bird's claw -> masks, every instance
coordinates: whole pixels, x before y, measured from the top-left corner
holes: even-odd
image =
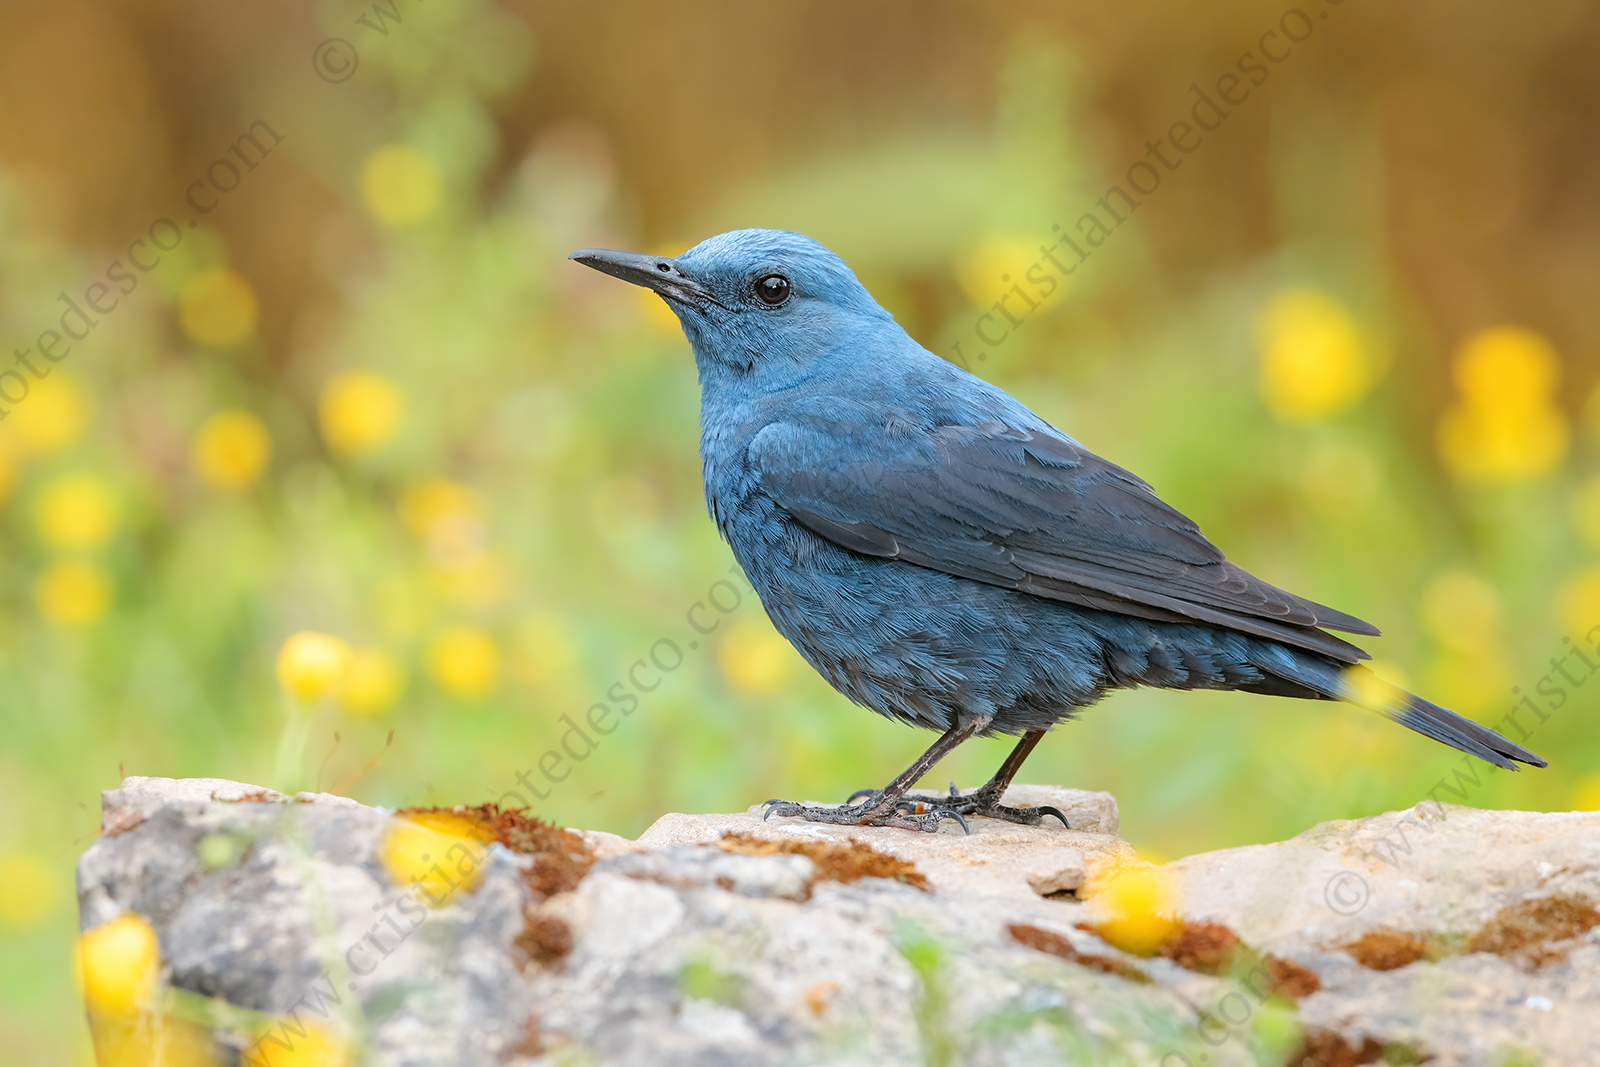
[[[796,802],[773,799],[764,803],[763,822],[775,813],[781,817],[797,817],[810,822],[862,826],[886,826],[932,833],[938,832],[943,818],[954,819],[968,835],[971,831],[969,824],[960,812],[946,806],[926,806],[920,802],[901,801],[887,806],[875,801],[857,805],[826,807],[803,805]],[[867,791],[876,796],[881,796],[881,790]]]
[[[985,795],[981,790],[963,796],[952,781],[948,796],[933,794],[904,794],[895,801],[894,808],[901,816],[914,817],[937,813],[956,818],[966,832],[970,833],[970,827],[963,816],[985,817],[1025,825],[1040,825],[1045,816],[1053,816],[1066,828],[1070,829],[1069,821],[1062,811],[1052,806],[1012,807],[999,804],[995,798]],[[871,798],[857,809],[864,810],[883,794],[881,789],[861,789],[851,794],[843,807],[850,808],[859,797]]]

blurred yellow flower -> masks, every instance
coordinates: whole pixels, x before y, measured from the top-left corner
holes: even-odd
[[[271,441],[266,427],[256,415],[242,410],[226,410],[213,415],[202,425],[195,438],[192,450],[192,465],[203,480],[216,487],[235,490],[249,487],[257,481],[267,465],[271,452]]]
[[[179,302],[180,321],[186,333],[198,343],[213,347],[227,347],[245,338],[255,327],[259,312],[257,299],[250,284],[239,274],[226,268],[214,268],[195,275],[184,289]]]
[[[498,686],[500,671],[500,652],[492,638],[480,629],[464,626],[451,629],[436,637],[429,646],[427,659],[430,673],[437,685],[446,692],[460,697],[479,697],[491,692]]]
[[[110,607],[113,593],[111,581],[100,568],[90,562],[70,560],[53,563],[38,579],[35,586],[35,602],[46,620],[57,626],[70,627],[92,623],[100,619]]]
[[[422,221],[434,212],[441,199],[443,184],[438,168],[428,156],[410,144],[396,143],[377,148],[366,160],[361,175],[361,197],[368,210],[379,222],[389,226],[403,226]]]
[[[208,1029],[196,1023],[164,1014],[150,1013],[131,1018],[98,1017],[91,1020],[96,1067],[222,1067],[224,1060]]]
[[[59,878],[43,859],[31,852],[13,852],[0,857],[0,927],[25,930],[36,925],[54,909],[59,890]]]
[[[92,411],[91,400],[76,380],[57,370],[47,379],[34,383],[27,403],[16,406],[10,413],[4,424],[8,436],[14,440],[19,451],[25,455],[39,455],[52,453],[76,441],[87,427]]]
[[[405,675],[402,665],[390,654],[380,648],[364,648],[355,651],[351,657],[338,692],[339,705],[348,712],[359,715],[377,714],[388,709],[404,691]]]
[[[1468,652],[1496,648],[1499,641],[1500,598],[1495,588],[1481,578],[1466,572],[1444,572],[1431,579],[1424,588],[1421,598],[1421,617],[1430,635],[1447,647]]]
[[[1343,304],[1330,295],[1316,290],[1300,289],[1281,292],[1268,303],[1257,318],[1256,333],[1260,362],[1260,391],[1269,410],[1281,420],[1293,422],[1312,421],[1342,412],[1362,397],[1375,382],[1374,369],[1356,321]]]
[[[1590,631],[1600,624],[1600,566],[1588,568],[1569,577],[1560,589],[1557,599],[1557,616],[1563,632],[1575,639],[1585,638]]]
[[[1341,674],[1346,698],[1367,709],[1380,711],[1398,706],[1407,698],[1393,679],[1383,676],[1362,663],[1346,667]]]
[[[279,1023],[270,1024],[253,1048],[258,1055],[246,1054],[241,1060],[241,1067],[319,1067],[347,1067],[355,1062],[349,1041],[332,1031],[318,1026],[305,1024],[297,1014]]]
[[[473,519],[481,519],[482,510],[478,496],[473,490],[456,482],[445,479],[430,479],[409,485],[401,494],[398,509],[403,523],[412,534],[422,540],[427,540],[437,524],[461,516]]]
[[[393,880],[402,887],[418,886],[429,902],[436,906],[444,904],[457,892],[472,892],[481,879],[490,835],[475,821],[447,811],[411,812],[392,820],[381,850],[381,859]]]
[[[1585,544],[1592,548],[1600,548],[1600,476],[1592,476],[1582,483],[1574,494],[1571,504],[1571,514],[1574,527]]]
[[[116,499],[105,482],[91,475],[69,475],[57,478],[44,488],[38,500],[36,519],[41,536],[50,547],[60,550],[86,550],[100,548],[111,538],[117,523]]]
[[[1600,811],[1600,772],[1585,776],[1577,782],[1571,793],[1570,802],[1574,811]]]
[[[1165,868],[1141,862],[1117,866],[1095,873],[1087,888],[1095,932],[1109,943],[1126,952],[1145,956],[1152,955],[1181,928],[1181,922],[1176,918],[1177,902],[1176,886]]]
[[[1455,377],[1461,400],[1443,412],[1437,430],[1437,442],[1444,464],[1461,480],[1479,482],[1511,482],[1547,473],[1565,458],[1570,434],[1565,417],[1553,404],[1553,392],[1560,373],[1559,362],[1547,341],[1533,331],[1509,326],[1483,330],[1469,339],[1455,360]]]
[[[74,959],[76,976],[87,1006],[93,1011],[108,1015],[125,1016],[136,1014],[152,1000],[157,988],[161,963],[158,938],[148,921],[137,913],[129,912],[82,933],[78,940]]]
[[[304,703],[312,702],[329,693],[344,680],[353,654],[348,643],[337,637],[313,631],[300,631],[290,636],[281,647],[276,662],[276,672],[280,685],[297,700]]]
[[[333,451],[343,454],[357,454],[371,451],[385,444],[399,428],[404,409],[404,396],[396,385],[383,376],[371,372],[356,371],[338,374],[329,381],[322,392],[319,408],[320,422],[325,440]]]
[[[1018,318],[1039,309],[1030,306],[1029,301],[1040,307],[1057,302],[1065,293],[1069,281],[1046,262],[1041,273],[1055,282],[1055,286],[1028,282],[1027,271],[1043,260],[1042,249],[1052,244],[1035,236],[1020,234],[990,234],[964,250],[956,259],[953,265],[958,284],[965,295],[976,305],[987,308],[1011,292],[1013,286],[1021,287],[1027,300],[1012,294],[1012,302],[1007,305]],[[1049,298],[1040,295],[1046,291],[1050,292]]]
[[[1457,355],[1454,367],[1454,378],[1464,401],[1471,406],[1486,408],[1501,407],[1534,407],[1546,402],[1561,375],[1559,361],[1547,340],[1534,331],[1519,327],[1495,327],[1480,331],[1469,339]]]
[[[731,625],[718,647],[718,661],[729,684],[736,690],[755,693],[769,693],[781,690],[793,676],[799,657],[790,644],[764,618],[759,620],[745,620]]]

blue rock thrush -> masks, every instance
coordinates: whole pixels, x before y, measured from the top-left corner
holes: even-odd
[[[1377,636],[1371,624],[1268,585],[1235,565],[1141,479],[1085,449],[1001,390],[923,349],[877,304],[841,259],[813,240],[787,231],[745,230],[715,236],[674,259],[586,248],[570,259],[657,292],[677,316],[694,350],[702,392],[701,454],[709,511],[777,628],[841,694],[883,715],[943,733],[929,750],[884,789],[859,792],[837,808],[772,800],[766,812],[820,822],[936,830],[941,819],[977,815],[1035,825],[1054,808],[1002,806],[1005,789],[1047,729],[1118,688],[1218,689],[1358,703],[1433,739],[1507,769],[1546,762],[1494,732],[1380,681],[1358,664],[1367,654],[1326,630]],[[907,792],[940,759],[969,737],[999,733],[1022,737],[990,782],[967,795],[918,795]]]

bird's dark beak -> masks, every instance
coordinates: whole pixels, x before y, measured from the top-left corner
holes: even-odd
[[[685,274],[672,259],[604,249],[583,249],[571,253],[568,258],[624,281],[651,289],[672,301],[702,306],[707,303],[719,303],[707,288]]]

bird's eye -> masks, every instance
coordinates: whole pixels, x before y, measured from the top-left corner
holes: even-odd
[[[761,301],[769,306],[777,306],[783,304],[791,294],[791,284],[788,279],[780,275],[773,274],[761,278],[756,284],[755,288],[756,294]]]

